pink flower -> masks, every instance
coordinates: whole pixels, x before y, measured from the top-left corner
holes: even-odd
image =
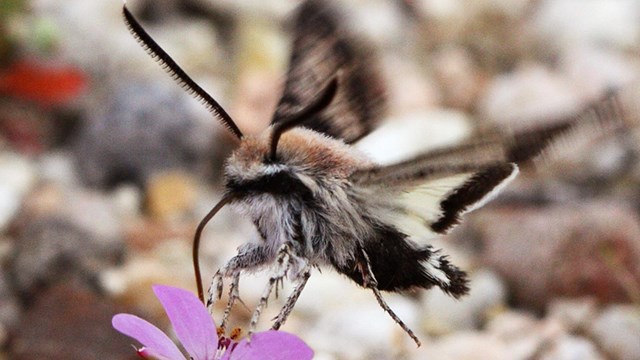
[[[188,291],[173,287],[156,285],[152,288],[165,310],[178,338],[192,360],[241,360],[263,359],[296,360],[309,359],[313,358],[313,352],[304,342],[294,335],[284,332],[272,330],[253,334],[249,342],[246,338],[237,343],[225,338],[218,339],[216,327],[207,310],[195,295]],[[124,334],[137,340],[144,346],[138,349],[138,354],[142,357],[163,360],[182,360],[186,358],[168,336],[155,326],[143,319],[131,314],[118,314],[113,317],[112,322],[114,328]]]

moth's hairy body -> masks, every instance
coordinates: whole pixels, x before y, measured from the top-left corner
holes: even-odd
[[[314,131],[298,127],[284,134],[278,146],[277,161],[269,159],[270,130],[256,137],[247,136],[227,161],[225,174],[227,192],[233,199],[232,204],[253,221],[262,239],[261,243],[241,246],[238,257],[246,259],[241,266],[227,267],[224,275],[231,276],[237,271],[258,268],[274,261],[281,246],[287,245],[298,262],[318,266],[329,265],[366,287],[363,275],[358,267],[360,253],[364,251],[369,256],[373,273],[381,290],[404,290],[416,287],[429,288],[435,284],[456,297],[467,291],[465,275],[424,243],[433,233],[426,231],[426,223],[419,224],[423,229],[420,234],[404,233],[399,219],[405,219],[407,210],[398,198],[403,194],[390,188],[363,186],[352,181],[353,174],[375,168],[375,163],[350,145]],[[290,268],[289,276],[295,280],[301,265]]]
[[[356,198],[349,176],[356,171],[374,165],[367,157],[343,142],[304,128],[298,128],[284,134],[278,148],[278,163],[269,161],[268,154],[270,135],[268,131],[257,137],[247,137],[228,160],[225,173],[227,189],[236,199],[233,203],[237,209],[248,216],[255,224],[263,240],[263,247],[272,260],[281,246],[286,243],[293,245],[296,254],[307,259],[314,265],[340,264],[345,265],[355,251],[356,244],[371,236],[371,225],[365,220],[369,210]],[[278,178],[278,183],[272,188],[265,188],[263,184],[268,183],[270,178]]]

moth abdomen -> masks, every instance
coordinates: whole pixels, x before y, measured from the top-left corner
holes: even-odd
[[[377,289],[396,292],[420,288],[427,289],[437,286],[450,295],[456,298],[466,294],[469,290],[466,273],[451,264],[448,259],[430,246],[420,246],[409,240],[407,236],[390,226],[380,226],[373,237],[362,243],[363,251],[367,254],[371,268],[377,282]],[[360,285],[365,286],[362,272],[359,268],[357,258],[342,265],[333,263],[337,270],[350,278]]]

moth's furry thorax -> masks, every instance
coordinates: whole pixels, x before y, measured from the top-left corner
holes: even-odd
[[[233,205],[236,209],[249,216],[258,230],[271,257],[281,244],[293,242],[299,252],[315,263],[326,263],[330,245],[341,258],[351,252],[355,243],[352,236],[363,232],[365,227],[359,210],[350,198],[349,176],[355,171],[372,165],[370,161],[362,154],[343,142],[305,128],[295,128],[285,133],[280,140],[275,161],[269,158],[270,140],[270,129],[257,136],[248,136],[242,140],[240,146],[231,156],[226,165],[226,191],[234,197]]]
[[[271,135],[271,127],[257,136],[248,136],[243,139],[240,144],[227,161],[225,169],[226,188],[240,198],[247,195],[239,192],[243,191],[260,192],[259,189],[270,190],[262,183],[273,181],[277,178],[280,185],[286,185],[287,179],[294,181],[299,181],[312,191],[323,182],[344,181],[355,171],[371,165],[370,161],[362,154],[343,142],[311,130],[300,128],[293,129],[283,134],[278,145],[275,161],[269,158]]]

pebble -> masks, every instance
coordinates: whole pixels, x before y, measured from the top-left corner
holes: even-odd
[[[152,285],[161,284],[195,290],[193,267],[191,261],[191,245],[179,239],[161,241],[151,250],[126,259],[120,266],[103,269],[98,276],[98,282],[102,288],[120,303],[134,307],[157,318],[163,318],[163,310],[152,291]],[[210,279],[205,277],[205,283]]]
[[[433,54],[433,64],[435,76],[442,90],[443,106],[450,107],[466,110],[472,110],[486,83],[486,78],[480,70],[467,49],[457,46],[449,46],[441,49]]]
[[[53,151],[42,154],[38,160],[38,176],[41,181],[53,183],[69,187],[70,186],[78,186],[79,182],[72,155],[67,151]]]
[[[147,192],[146,205],[150,215],[154,218],[164,220],[168,220],[183,216],[193,209],[197,193],[194,179],[184,172],[172,171],[173,172],[160,173],[153,175],[149,181],[147,187]]]
[[[481,249],[476,258],[483,264],[499,273],[505,280],[510,291],[510,299],[518,306],[544,310],[546,304],[556,297],[573,297],[592,296],[601,302],[606,303],[629,300],[632,293],[627,290],[628,277],[640,278],[640,271],[636,259],[640,258],[640,244],[636,241],[640,236],[640,228],[637,216],[629,207],[610,202],[584,201],[577,204],[557,204],[539,207],[529,206],[515,209],[509,206],[483,209],[467,217],[466,225],[471,227],[464,234],[474,234],[478,243],[474,245]]]
[[[597,317],[588,331],[598,344],[607,354],[616,359],[625,360],[640,359],[640,310],[638,306],[630,305],[613,305],[604,309]]]
[[[562,0],[543,0],[539,5],[533,17],[533,31],[539,37],[539,42],[547,47],[558,49],[567,48],[576,45],[595,45],[620,49],[636,48],[640,42],[640,25],[636,19],[640,14],[640,7],[636,1],[630,0],[586,1]]]
[[[415,352],[413,359],[465,360],[486,359],[494,359],[498,360],[515,359],[509,351],[504,342],[493,336],[475,332],[459,332],[454,334],[447,336],[440,340],[422,348]]]
[[[494,313],[506,306],[506,288],[498,274],[488,270],[480,270],[473,273],[470,278],[470,294],[457,300],[436,289],[424,294],[422,303],[423,313],[423,327],[427,333],[436,335],[449,333],[462,330],[472,330],[477,328]]]
[[[120,334],[111,327],[111,317],[117,313],[124,312],[131,312],[129,308],[116,305],[111,301],[97,296],[86,288],[70,283],[59,285],[41,293],[32,299],[33,304],[26,312],[23,319],[18,325],[11,342],[9,351],[11,359],[32,359],[36,358],[59,359],[99,359],[112,360],[133,359],[135,353],[131,346],[132,340]]]
[[[387,56],[382,59],[381,66],[388,91],[387,92],[388,105],[391,118],[389,121],[393,121],[395,117],[401,117],[410,116],[424,112],[437,109],[442,101],[442,96],[437,82],[419,66],[410,62],[407,62],[405,58],[398,54],[393,54],[393,56]]]
[[[596,100],[608,91],[615,89],[623,89],[638,79],[640,72],[640,64],[628,55],[610,49],[593,46],[573,46],[563,50],[559,60],[558,69],[575,87],[580,89],[580,93],[586,100]]]
[[[74,156],[80,174],[85,183],[91,186],[112,188],[123,183],[132,183],[142,188],[154,173],[171,169],[193,169],[203,164],[210,139],[208,131],[201,126],[194,116],[190,116],[186,103],[187,97],[179,88],[168,87],[165,83],[132,79],[114,88],[107,88],[100,102],[87,111],[87,115],[75,141]]]
[[[61,283],[73,278],[91,284],[95,281],[94,277],[104,268],[115,265],[124,253],[123,230],[122,225],[108,197],[101,194],[77,190],[71,191],[43,189],[46,194],[36,193],[20,217],[11,265],[11,273],[19,291],[28,294],[38,290],[41,285]]]
[[[603,360],[607,358],[600,354],[595,345],[587,339],[583,337],[570,335],[562,335],[561,337],[557,338],[547,351],[539,358],[542,360]]]
[[[551,301],[548,306],[547,312],[547,316],[558,320],[569,330],[573,332],[583,332],[592,322],[595,318],[598,312],[596,301],[592,298],[559,298]]]
[[[4,151],[0,153],[0,232],[4,232],[7,226],[17,213],[21,206],[24,197],[36,183],[36,170],[32,162],[20,155]]]
[[[480,116],[493,122],[498,125],[515,130],[522,129],[532,125],[533,120],[537,124],[557,120],[574,113],[581,109],[584,96],[561,74],[539,63],[525,63],[517,67],[514,71],[496,76],[489,83],[485,92],[479,101],[478,105]]]
[[[351,301],[345,301],[339,306],[332,307],[316,320],[314,327],[305,333],[305,338],[314,349],[326,352],[332,352],[337,356],[354,359],[365,359],[372,358],[376,355],[388,358],[393,358],[399,353],[411,349],[415,349],[415,345],[411,340],[402,330],[379,306],[371,292],[359,287],[358,291],[368,296],[367,300],[357,302]],[[394,294],[383,294],[385,299],[393,310],[412,329],[418,329],[416,321],[419,310],[415,304],[410,300]],[[329,337],[322,334],[333,334]],[[419,332],[418,337],[422,337]]]
[[[21,320],[21,313],[20,302],[15,293],[13,292],[9,277],[7,275],[4,271],[0,275],[0,329],[6,330],[7,329],[12,328]],[[0,336],[0,348],[2,348],[5,341],[2,340],[2,336]],[[7,334],[4,334],[6,339]]]

